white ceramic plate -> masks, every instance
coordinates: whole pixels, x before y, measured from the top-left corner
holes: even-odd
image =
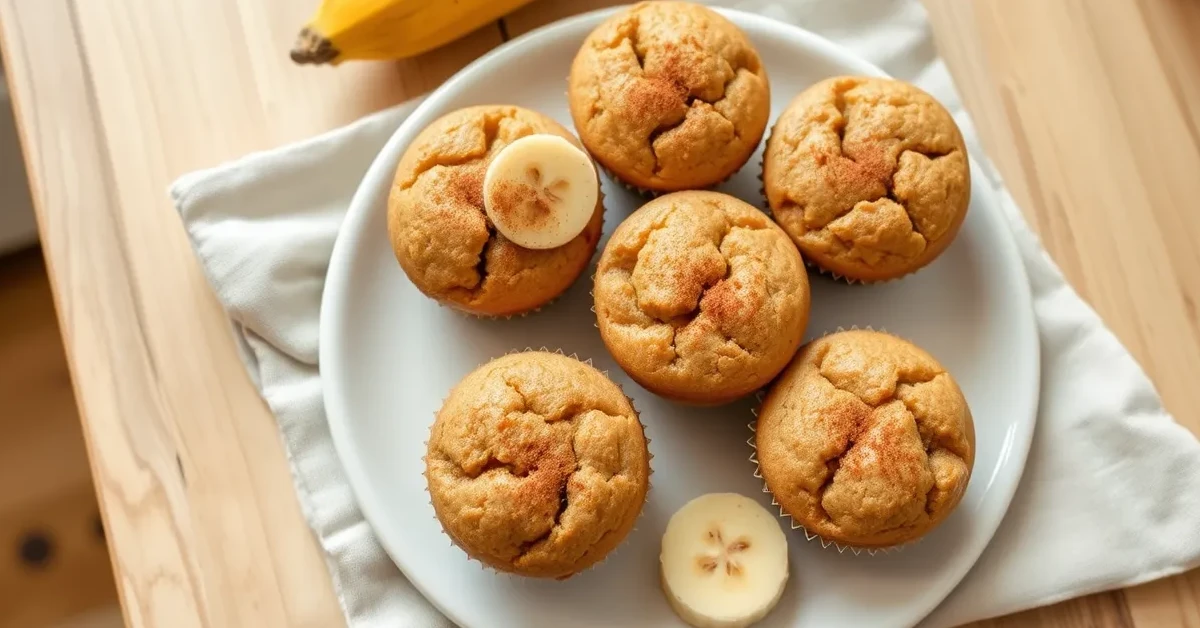
[[[610,11],[600,11],[560,22],[508,43],[460,72],[422,104],[388,142],[358,189],[334,250],[321,313],[320,357],[329,422],[337,449],[365,514],[396,564],[431,601],[461,626],[496,628],[651,626],[681,625],[661,595],[657,576],[659,540],[670,515],[691,498],[711,491],[735,491],[771,504],[747,459],[751,400],[704,411],[667,402],[631,383],[609,358],[595,329],[586,274],[555,304],[538,314],[514,320],[476,320],[435,305],[412,286],[396,263],[386,236],[385,204],[395,165],[412,138],[437,116],[464,106],[502,101],[537,109],[572,127],[564,94],[569,64],[582,40]],[[898,553],[876,556],[841,554],[790,531],[792,575],[785,597],[763,626],[902,626],[917,623],[954,588],[987,545],[1003,516],[1020,478],[1033,431],[1038,391],[1038,344],[1026,276],[989,184],[976,173],[969,216],[955,243],[932,265],[910,278],[877,286],[848,286],[814,275],[809,338],[840,326],[876,326],[910,338],[936,356],[959,380],[975,416],[978,450],[973,479],[963,502],[949,520],[922,541]],[[510,350],[544,345],[591,358],[625,388],[641,412],[654,456],[651,495],[635,532],[602,564],[565,582],[533,580],[486,571],[449,543],[436,521],[425,490],[422,456],[432,418],[449,389],[475,366]],[[882,74],[880,70],[809,32],[755,15],[725,11],[758,46],[771,78],[773,119],[792,96],[818,79],[837,74]],[[634,195],[605,180],[607,233],[641,203]],[[723,190],[759,205],[758,155]]]

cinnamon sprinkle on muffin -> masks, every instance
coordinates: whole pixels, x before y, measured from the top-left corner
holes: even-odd
[[[865,548],[890,547],[920,538],[944,521],[963,498],[970,478],[975,452],[973,421],[966,400],[951,375],[927,353],[907,341],[882,332],[857,330],[833,333],[807,344],[771,387],[758,414],[754,437],[760,474],[784,512],[811,533],[840,544]]]
[[[643,428],[629,399],[604,374],[576,359],[540,350],[502,356],[474,370],[455,387],[438,412],[427,447],[426,474],[432,505],[445,531],[469,556],[497,570],[533,577],[566,578],[599,562],[627,536],[641,512],[649,486],[649,455]]]
[[[809,285],[801,257],[784,232],[757,209],[733,197],[714,192],[690,191],[664,195],[644,205],[620,225],[602,252],[594,285],[595,310],[602,338],[617,363],[639,384],[665,397],[701,405],[729,402],[763,387],[787,364],[802,340],[810,309]]]
[[[838,77],[819,82],[798,95],[780,116],[767,142],[763,166],[764,187],[773,217],[787,231],[808,261],[835,275],[863,282],[885,281],[907,275],[930,263],[948,247],[966,217],[970,195],[970,174],[966,149],[960,131],[948,111],[931,96],[912,85],[891,79],[863,77]]]
[[[711,187],[726,179],[743,166],[760,142],[769,116],[770,102],[767,75],[758,54],[740,28],[708,7],[686,2],[641,2],[606,20],[588,36],[572,64],[567,95],[575,126],[584,145],[602,165],[622,181],[646,191],[663,192]]]

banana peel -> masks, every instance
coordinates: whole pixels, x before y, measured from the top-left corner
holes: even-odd
[[[532,0],[323,0],[315,15],[301,31],[289,56],[297,64],[327,64],[336,65],[348,60],[386,60],[412,57],[460,38],[474,30],[526,4]]]

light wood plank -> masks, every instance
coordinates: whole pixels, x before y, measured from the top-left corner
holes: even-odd
[[[497,28],[482,29],[434,57],[394,64],[360,64],[345,71],[290,68],[279,72],[281,32],[300,23],[291,6],[280,3],[39,3],[39,7],[14,1],[3,4],[4,36],[15,94],[37,94],[38,105],[21,110],[38,205],[89,434],[93,462],[111,532],[126,610],[133,625],[328,625],[341,617],[319,553],[299,513],[276,428],[238,363],[222,314],[205,283],[164,194],[175,175],[332,127],[425,90],[500,41]],[[54,71],[32,72],[34,58],[55,58]]]
[[[131,623],[144,626],[149,615],[172,613],[182,626],[199,625],[201,597],[185,559],[165,491],[156,477],[176,473],[173,469],[136,454],[132,440],[158,441],[152,422],[159,414],[159,402],[146,375],[150,370],[143,340],[135,323],[139,317],[127,275],[124,253],[117,245],[124,237],[111,219],[113,176],[91,106],[90,78],[75,36],[74,17],[67,1],[30,4],[11,1],[4,6],[3,37],[10,86],[15,94],[37,93],[38,98],[27,107],[18,95],[16,103],[33,192],[54,283],[59,316],[88,437],[89,451],[118,572],[120,589]],[[38,71],[27,60],[46,54],[55,59],[55,72]]]
[[[1200,115],[1200,84],[1180,78],[1200,76],[1200,55],[1192,33],[1200,26],[1200,5],[1187,1],[1047,2],[1036,0],[990,0],[968,3],[951,0],[927,0],[939,44],[993,160],[1066,276],[1144,365],[1176,418],[1194,432],[1200,431],[1200,392],[1192,383],[1200,372],[1200,334],[1195,305],[1200,283],[1200,261],[1196,256],[1200,217],[1188,199],[1200,191],[1200,139],[1195,132]],[[1013,616],[994,625],[1073,626],[1200,627],[1200,572],[1195,572],[1120,592],[1104,593]]]

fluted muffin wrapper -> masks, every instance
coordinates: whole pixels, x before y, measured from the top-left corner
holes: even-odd
[[[845,284],[850,285],[862,284],[863,285],[874,285],[890,283],[907,277],[920,270],[920,268],[910,271],[902,275],[886,279],[867,280],[847,277],[825,268],[816,262],[808,259],[802,255],[802,259],[807,267],[815,270],[820,274]]]
[[[660,191],[652,190],[638,186],[629,182],[622,178],[612,170],[606,166],[602,165],[597,161],[596,163],[602,171],[608,175],[610,179],[647,200],[650,200],[664,193]]]
[[[596,162],[603,171],[614,181],[643,198],[647,200],[651,200],[659,196],[669,194],[674,192],[654,190],[638,186],[625,180],[612,170]],[[726,183],[745,167],[745,163],[744,165],[735,170],[722,180],[705,187],[689,188],[676,191],[708,190],[712,190]]]
[[[765,188],[765,163],[768,147],[776,125],[772,125],[768,130],[763,145],[763,151],[759,161],[759,165],[757,177],[760,183],[760,193],[763,212],[774,221],[774,217]]]
[[[643,517],[653,488],[652,479],[654,471],[652,463],[654,455],[650,448],[651,439],[645,435],[645,426],[640,417],[640,413],[633,398],[626,394],[621,384],[611,379],[607,370],[598,370],[616,386],[628,400],[638,421],[642,425],[647,451],[647,488],[646,495],[633,525],[625,539],[599,560],[581,570],[555,580],[565,580],[595,568],[605,563],[609,557],[620,551],[628,537],[637,531],[637,524]],[[474,557],[463,547],[458,545],[437,516],[429,489],[427,471],[421,471],[426,480],[425,490],[429,506],[434,513],[433,517],[450,545],[462,551],[469,561],[478,564],[481,570],[508,576],[533,578],[541,580],[549,579],[500,570],[485,562]],[[574,359],[596,368],[591,358],[580,358],[577,353],[566,354],[561,348],[551,349],[545,346],[535,348],[528,346],[523,349],[511,349],[505,352],[503,356],[529,352],[543,352],[552,353]],[[434,420],[449,397],[448,391],[438,409],[433,414]],[[496,358],[492,358],[476,365],[476,369]],[[427,451],[429,441],[427,437],[424,444]]]
[[[756,394],[757,406],[751,409],[752,419],[747,425],[751,435],[745,442],[752,449],[748,459],[754,466],[753,476],[762,481],[762,492],[771,496],[771,505],[779,509],[779,517],[789,520],[791,529],[802,531],[806,541],[819,543],[823,549],[835,548],[840,555],[849,552],[856,556],[863,554],[873,556],[898,552],[910,545],[917,543],[920,538],[897,545],[885,547],[860,547],[825,538],[811,531],[788,513],[775,497],[762,474],[755,440],[758,417],[767,391],[765,387]],[[821,334],[822,338],[834,333],[862,329],[887,333],[884,329],[876,329],[870,326],[861,327],[854,325],[848,328],[839,327]]]
[[[438,305],[466,318],[480,320],[510,320],[514,318],[524,318],[530,315],[538,313],[542,310],[549,307],[558,301],[561,295],[549,300],[543,304],[529,310],[513,314],[504,314],[490,315],[471,312],[447,303],[436,301]]]
[[[595,296],[594,294],[596,277],[599,271],[598,272],[598,267],[594,270],[590,277],[591,286],[589,290],[589,297],[591,300],[591,305],[589,306],[589,310],[593,316],[592,321],[593,327],[599,331],[598,320],[595,304]],[[607,371],[605,371],[606,377],[607,375]]]

